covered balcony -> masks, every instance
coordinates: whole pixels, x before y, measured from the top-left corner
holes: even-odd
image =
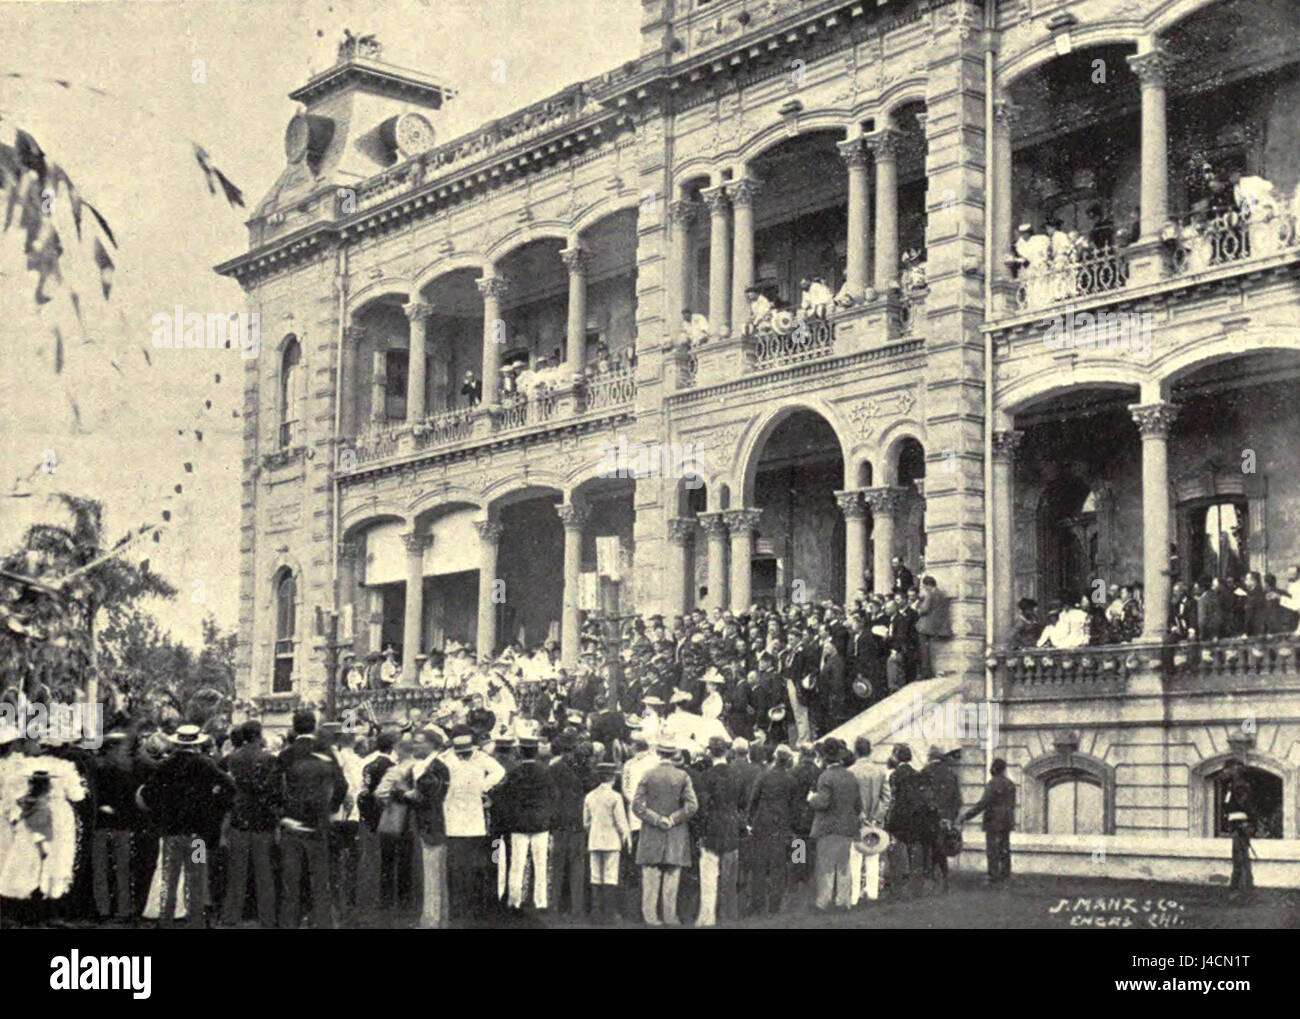
[[[705,385],[743,373],[766,372],[883,347],[911,335],[925,296],[925,149],[923,104],[909,102],[893,111],[885,123],[857,125],[846,141],[838,131],[814,131],[775,142],[740,167],[723,171],[719,182],[702,176],[686,180],[674,205],[670,312],[679,311],[681,321],[672,343],[677,388]]]
[[[1296,222],[1300,199],[1300,156],[1292,141],[1300,95],[1300,65],[1293,42],[1300,30],[1300,8],[1289,0],[1224,0],[1199,9],[1160,36],[1076,49],[1022,73],[1006,85],[995,125],[995,234],[1003,280],[999,318],[1014,318],[1198,283],[1294,260],[1300,253]]]

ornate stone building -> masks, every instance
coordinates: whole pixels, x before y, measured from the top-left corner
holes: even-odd
[[[1228,844],[1216,834],[1219,773],[1230,749],[1247,757],[1280,837],[1261,845],[1260,883],[1289,881],[1300,860],[1300,684],[1294,640],[1164,646],[1164,612],[1148,610],[1146,632],[1127,645],[1008,652],[1016,600],[1143,581],[1149,606],[1166,605],[1174,580],[1284,571],[1300,558],[1296,188],[1299,171],[1297,7],[1285,0],[645,0],[640,58],[457,138],[444,139],[440,114],[455,92],[424,74],[388,65],[375,44],[354,45],[297,92],[282,176],[250,221],[250,251],[217,268],[241,282],[270,342],[246,376],[239,685],[269,713],[327,696],[329,618],[357,655],[392,645],[405,665],[400,699],[414,700],[417,656],[454,638],[488,653],[508,641],[558,639],[565,660],[575,659],[580,610],[677,614],[697,604],[743,609],[758,599],[840,598],[888,578],[891,554],[924,564],[953,598],[954,635],[938,652],[943,678],[897,696],[996,711],[1000,744],[971,740],[962,778],[972,798],[991,755],[1004,755],[1024,793],[1017,850],[1025,866],[1103,872],[1184,877],[1224,871]],[[801,279],[820,276],[846,300],[827,320],[747,331],[749,287],[798,308]],[[1069,237],[1076,255],[1032,267],[1011,265],[1015,225]],[[1248,218],[1222,214],[1214,180],[1270,183]],[[891,697],[855,725],[886,739],[901,704]],[[707,318],[707,343],[682,343],[683,310]],[[688,450],[696,473],[671,469]]]

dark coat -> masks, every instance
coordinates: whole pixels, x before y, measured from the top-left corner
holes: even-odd
[[[739,757],[734,760],[729,765],[739,784],[742,803],[746,801],[762,770],[761,766],[744,757]]]
[[[980,800],[963,814],[962,820],[968,820],[983,813],[983,830],[996,832],[1009,831],[1014,829],[1016,785],[1003,774],[994,776],[990,779]]]
[[[235,781],[211,758],[202,753],[183,751],[174,753],[162,761],[140,791],[140,797],[162,835],[190,835],[218,831],[224,814],[234,798]]]
[[[892,588],[893,593],[898,594],[915,587],[914,575],[905,565],[901,565],[895,575]]]
[[[696,827],[701,845],[715,853],[721,854],[739,850],[742,812],[748,802],[740,776],[732,764],[713,764],[697,776],[695,784],[698,800]]]
[[[95,758],[93,769],[96,801],[100,809],[96,819],[96,827],[108,830],[135,830],[142,822],[141,812],[135,800],[136,791],[147,781],[152,769],[137,757],[121,766],[107,757]],[[104,811],[102,807],[109,807],[112,811]]]
[[[859,816],[862,812],[861,792],[856,778],[840,765],[834,765],[827,768],[818,778],[815,792],[810,804],[814,812],[810,837],[837,836],[856,838],[859,833]]]
[[[937,819],[929,789],[929,781],[913,768],[910,763],[904,762],[897,765],[890,774],[891,800],[886,826],[887,831],[902,842],[915,842],[924,841],[933,829],[932,821]]]
[[[559,792],[553,768],[534,760],[524,760],[511,770],[493,792],[492,796],[494,821],[499,811],[506,830],[512,833],[534,834],[551,830],[559,812]]]
[[[284,815],[307,827],[320,831],[328,831],[332,814],[338,810],[347,794],[347,782],[339,763],[329,749],[310,739],[298,739],[282,752],[278,758],[283,778]]]
[[[236,749],[227,760],[227,767],[235,783],[235,794],[230,816],[230,824],[233,829],[252,832],[271,832],[278,825],[283,806],[281,776],[276,758],[262,746],[249,744]]]
[[[938,588],[923,587],[919,602],[916,629],[919,634],[929,636],[951,636],[949,596]]]
[[[551,779],[554,784],[556,799],[556,810],[553,830],[571,832],[583,832],[583,801],[588,790],[585,788],[581,771],[571,759],[566,756],[549,765]]]
[[[803,807],[806,793],[791,769],[772,768],[763,771],[756,780],[748,798],[747,811],[754,834],[761,836],[779,835],[788,836],[793,834],[795,823]]]
[[[661,761],[657,766],[646,773],[638,783],[632,810],[643,822],[638,842],[636,861],[638,865],[662,865],[684,867],[691,866],[690,834],[687,823],[697,812],[698,802],[692,781],[686,772],[666,761]],[[670,827],[659,827],[660,819],[666,819]]]
[[[921,773],[928,779],[932,801],[940,819],[955,822],[961,811],[962,801],[959,781],[955,772],[946,760],[930,761]]]
[[[403,798],[411,805],[415,829],[424,845],[435,846],[444,844],[446,840],[444,808],[445,799],[450,780],[450,773],[445,763],[435,758],[425,767],[415,782],[414,789],[403,794]]]

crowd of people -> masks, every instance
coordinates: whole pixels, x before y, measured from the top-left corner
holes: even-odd
[[[588,382],[597,382],[615,375],[634,373],[636,364],[635,348],[630,346],[612,352],[606,343],[600,341],[592,349],[592,356],[584,368],[576,373],[566,367],[562,352],[558,346],[549,353],[539,353],[531,357],[518,356],[506,360],[500,367],[495,401],[506,408],[533,399],[542,399],[572,383],[576,376]],[[479,405],[483,398],[483,383],[473,370],[466,370],[460,387],[463,409],[470,409]]]
[[[948,890],[948,859],[961,849],[960,823],[983,812],[990,837],[990,879],[996,883],[1009,874],[1009,850],[995,833],[1010,830],[1015,792],[999,761],[985,796],[964,812],[954,764],[961,751],[931,746],[925,767],[914,766],[909,744],[896,744],[886,765],[872,763],[870,741],[859,737],[852,751],[836,736],[795,747],[714,735],[697,751],[663,736],[652,746],[640,732],[604,744],[598,719],[491,733],[483,726],[386,722],[359,732],[301,709],[276,750],[257,719],[211,736],[196,724],[155,731],[122,720],[97,751],[0,727],[0,922],[17,926],[96,922],[279,927],[363,925],[442,927],[562,914],[575,923],[712,924],[809,905],[817,911],[847,910],[884,895],[909,896]]]
[[[1241,581],[1206,576],[1189,584],[1179,580],[1172,587],[1168,616],[1168,631],[1171,641],[1207,641],[1300,632],[1300,565],[1289,568],[1286,588],[1279,587],[1276,575],[1249,571]],[[1110,586],[1105,599],[1064,594],[1043,620],[1036,600],[1020,599],[1011,645],[1018,648],[1045,647],[1066,649],[1094,645],[1111,645],[1137,640],[1142,634],[1146,610],[1141,583]]]

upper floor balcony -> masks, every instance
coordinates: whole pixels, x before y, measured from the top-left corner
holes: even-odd
[[[1300,9],[1287,0],[1231,1],[1203,6],[1159,35],[1079,48],[1013,75],[997,105],[994,129],[994,228],[998,299],[989,315],[996,328],[1015,328],[1071,311],[1152,298],[1165,298],[1295,262],[1300,254],[1300,153],[1276,140],[1294,123],[1300,103],[1300,63],[1287,41],[1300,31]]]

